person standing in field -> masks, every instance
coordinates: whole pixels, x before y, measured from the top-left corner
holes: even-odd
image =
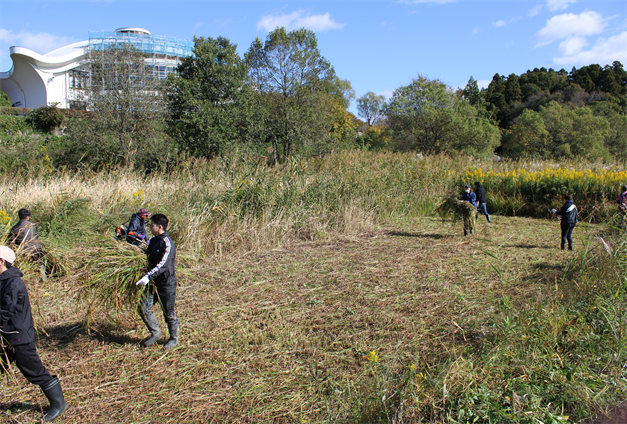
[[[162,214],[154,214],[151,219],[150,230],[154,237],[150,241],[146,252],[148,256],[149,272],[135,284],[146,286],[139,308],[139,312],[151,335],[143,344],[146,347],[150,347],[162,337],[162,333],[160,329],[155,315],[152,311],[153,306],[158,302],[161,306],[165,321],[168,327],[170,337],[164,347],[169,350],[177,345],[179,333],[179,323],[174,312],[177,281],[175,274],[175,263],[176,247],[166,231],[169,223],[168,218]]]
[[[467,233],[474,234],[474,230],[476,209],[476,195],[472,191],[471,185],[466,185],[464,193],[461,199],[462,202],[468,202],[474,207],[474,212],[468,215],[466,213],[464,216],[464,236],[469,235]]]
[[[39,385],[50,403],[50,409],[42,419],[47,422],[52,421],[68,408],[57,376],[52,376],[42,363],[37,352],[35,342],[35,333],[28,293],[22,278],[22,272],[13,266],[16,256],[12,249],[6,246],[0,246],[0,308],[1,330],[0,361],[0,371],[4,372],[10,362],[14,362],[26,379],[33,384]]]
[[[486,198],[486,194],[485,189],[479,181],[475,182],[476,192],[475,190],[476,196],[476,200],[478,212],[486,216],[488,223],[491,223],[491,219],[487,211]]]
[[[18,212],[19,221],[10,231],[9,240],[18,247],[22,247],[27,254],[35,259],[43,257],[42,248],[38,238],[36,225],[30,221],[31,212],[27,209],[22,208]]]
[[[627,185],[623,185],[621,188],[621,192],[618,197],[617,200],[618,205],[619,203],[619,211],[621,215],[620,227],[625,228],[626,228],[625,221],[626,221],[627,207]]]
[[[565,202],[559,211],[553,209],[552,211],[560,217],[561,235],[561,248],[563,251],[568,243],[568,250],[573,250],[572,246],[573,244],[572,237],[572,233],[577,223],[578,211],[573,201],[572,195],[566,194],[564,197]]]

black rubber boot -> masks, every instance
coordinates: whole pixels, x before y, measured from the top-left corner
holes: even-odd
[[[62,391],[58,378],[53,375],[53,380],[40,386],[50,403],[50,408],[43,418],[44,422],[49,422],[55,419],[64,411],[69,407],[65,400]]]
[[[168,341],[167,341],[165,345],[165,349],[170,349],[176,346],[178,342],[179,328],[179,323],[178,321],[175,321],[168,323],[168,326],[170,337]]]
[[[152,312],[148,314],[143,314],[142,318],[146,326],[151,333],[150,337],[141,344],[146,347],[150,347],[160,339],[162,338],[162,334],[155,316]]]

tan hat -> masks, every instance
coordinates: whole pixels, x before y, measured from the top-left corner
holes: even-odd
[[[0,246],[0,259],[1,259],[12,264],[16,261],[16,256],[13,250],[6,246]]]

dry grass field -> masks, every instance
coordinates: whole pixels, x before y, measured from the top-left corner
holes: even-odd
[[[180,345],[168,353],[160,346],[142,349],[138,344],[146,334],[139,317],[127,313],[117,323],[96,321],[90,331],[80,326],[85,313],[75,304],[76,288],[69,279],[41,281],[30,289],[40,334],[39,353],[49,369],[60,376],[70,408],[57,422],[64,423],[227,423],[466,422],[452,420],[448,396],[454,397],[481,381],[503,397],[494,401],[512,403],[512,410],[525,407],[525,393],[508,394],[502,367],[475,356],[492,348],[503,328],[495,329],[494,321],[512,319],[501,315],[505,303],[514,314],[521,305],[541,304],[548,298],[562,295],[566,265],[576,262],[587,238],[598,229],[585,223],[576,229],[575,253],[559,251],[559,227],[555,221],[496,216],[491,226],[480,218],[475,237],[462,237],[461,225],[428,218],[415,219],[402,228],[377,228],[361,233],[326,236],[313,241],[295,242],[278,248],[203,260],[190,267],[180,266],[177,308],[182,327]],[[39,389],[29,384],[15,368],[2,378],[0,420],[12,423],[37,423],[47,404]],[[530,362],[528,370],[517,370],[518,376],[533,374],[533,358],[519,358]],[[545,423],[537,410],[530,413]]]

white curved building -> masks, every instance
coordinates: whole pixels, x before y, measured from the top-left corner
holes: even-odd
[[[43,55],[22,47],[10,47],[10,55],[14,66],[7,72],[0,72],[0,89],[6,93],[15,107],[35,108],[55,104],[62,108],[84,108],[84,103],[78,100],[84,98],[83,91],[89,84],[89,52],[123,44],[130,44],[147,54],[146,63],[153,71],[155,76],[162,79],[172,72],[181,58],[192,54],[193,42],[172,37],[152,35],[149,31],[139,28],[121,28],[113,32],[90,32],[88,40],[68,45]]]

